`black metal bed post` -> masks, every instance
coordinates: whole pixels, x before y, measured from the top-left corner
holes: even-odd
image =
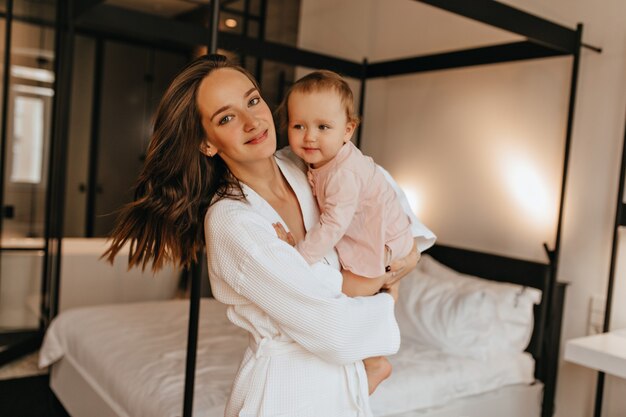
[[[361,148],[361,144],[363,125],[363,120],[365,100],[366,87],[367,77],[367,69],[368,61],[365,57],[362,64],[362,71],[360,88],[359,109],[359,116],[360,122],[357,135],[356,142],[356,147],[360,149]]]
[[[71,94],[71,83],[73,59],[74,25],[74,0],[58,0],[56,14],[57,19],[55,39],[55,94],[52,125],[52,136],[48,174],[48,186],[46,200],[45,242],[44,275],[44,281],[48,286],[46,299],[48,310],[47,317],[49,321],[56,316],[58,312],[60,272],[61,260],[61,245],[63,233],[64,210],[67,166],[66,162]]]
[[[197,347],[199,320],[200,296],[200,279],[201,271],[200,264],[196,262],[186,271],[191,282],[190,301],[189,320],[187,348],[184,395],[183,406],[183,417],[191,417],[193,410],[193,401],[195,381],[195,374]],[[198,260],[203,258],[198,253]]]
[[[6,161],[7,130],[9,95],[11,44],[11,39],[13,15],[13,0],[8,0],[6,4],[5,34],[4,57],[4,71],[2,79],[3,86],[2,101],[2,130],[0,134],[0,240],[2,236],[3,226],[3,219],[5,215],[4,198],[4,185]],[[0,256],[0,264],[1,266],[2,256]],[[0,248],[3,246],[0,241]],[[1,279],[1,271],[0,276]]]
[[[199,263],[202,259],[201,253],[197,255],[198,262],[195,262],[190,268],[191,282],[190,303],[188,333],[186,363],[183,408],[183,417],[192,417],[193,411],[193,401],[195,381],[195,374],[198,336],[200,301],[200,290],[201,268]],[[216,53],[217,49],[217,40],[219,17],[219,0],[213,0],[211,7],[210,26],[209,53]]]
[[[603,327],[603,332],[608,332],[610,329],[610,325],[615,276],[615,269],[617,260],[618,228],[624,225],[624,205],[623,201],[624,191],[624,185],[626,173],[626,126],[625,128],[622,152],[622,157],[620,169],[619,184],[616,210],[612,241],[612,248],[610,262],[609,278],[607,289],[605,313]],[[595,396],[594,417],[601,417],[605,376],[605,372],[598,372]]]
[[[210,20],[211,24],[210,29],[211,29],[209,43],[209,53],[213,54],[217,52],[218,37],[219,21],[219,0],[213,0],[211,10]]]
[[[95,72],[93,82],[93,91],[91,121],[91,136],[90,140],[88,170],[86,189],[86,202],[85,233],[85,237],[94,237],[96,213],[96,204],[98,189],[98,158],[100,138],[100,128],[103,72],[104,64],[104,40],[100,37],[96,38],[95,55]]]
[[[569,99],[562,176],[557,227],[554,250],[551,250],[544,244],[550,263],[550,280],[547,294],[544,293],[544,299],[548,301],[547,318],[552,318],[559,259],[561,240],[564,205],[569,163],[569,157],[573,130],[580,58],[580,51],[582,44],[583,25],[578,23],[576,33],[576,44],[573,51],[572,74],[570,82],[570,95]],[[560,343],[560,334],[554,334],[554,324],[549,321],[547,323],[548,333],[545,339],[544,348],[544,358],[549,365],[546,369],[542,413],[542,417],[551,417],[554,412],[554,400],[556,392],[556,387],[558,368],[558,357],[550,359],[550,352],[558,352],[558,347]]]
[[[266,22],[267,15],[268,1],[266,0],[261,0],[260,5],[260,10],[258,22],[258,29],[257,38],[262,41],[265,40]],[[263,70],[263,58],[258,57],[256,61],[255,77],[260,84],[262,82]]]

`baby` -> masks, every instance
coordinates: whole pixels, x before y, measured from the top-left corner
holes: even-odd
[[[289,143],[292,151],[309,165],[308,177],[320,209],[319,223],[307,231],[305,238],[299,242],[278,223],[274,225],[279,237],[294,246],[310,264],[318,262],[335,246],[344,272],[343,292],[350,296],[360,296],[371,295],[379,291],[384,285],[385,272],[393,261],[405,257],[412,250],[414,242],[410,228],[410,220],[403,210],[393,189],[372,159],[362,154],[351,142],[351,138],[358,124],[358,119],[354,114],[352,93],[346,82],[335,72],[320,70],[299,79],[288,92],[281,107],[285,114]],[[391,374],[391,365],[384,356],[364,360],[370,394]]]

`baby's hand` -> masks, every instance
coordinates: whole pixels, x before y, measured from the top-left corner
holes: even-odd
[[[277,234],[278,238],[286,242],[292,246],[295,246],[296,243],[294,238],[292,234],[291,233],[286,231],[281,223],[274,223],[273,226]]]

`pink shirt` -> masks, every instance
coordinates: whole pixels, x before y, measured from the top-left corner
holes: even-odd
[[[310,168],[308,175],[321,212],[319,222],[308,231],[304,239],[297,244],[296,248],[310,264],[317,262],[335,246],[343,268],[361,276],[374,278],[385,274],[385,245],[391,250],[391,258],[396,259],[406,256],[413,246],[413,239],[410,227],[410,220],[403,210],[393,189],[372,159],[364,155],[349,141],[330,162],[317,169]]]

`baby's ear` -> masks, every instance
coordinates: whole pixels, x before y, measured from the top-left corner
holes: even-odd
[[[346,125],[346,131],[344,137],[344,143],[346,143],[351,140],[352,136],[354,133],[356,127],[356,123],[353,121],[348,121]]]

